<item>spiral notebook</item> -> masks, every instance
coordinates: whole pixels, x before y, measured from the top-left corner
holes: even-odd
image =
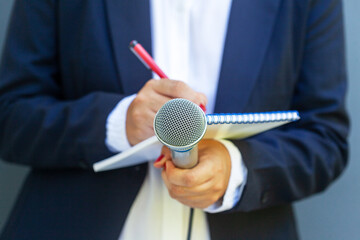
[[[300,119],[299,113],[296,111],[283,111],[281,112],[246,113],[236,114],[207,114],[207,128],[204,137],[206,139],[243,139],[260,133],[280,126]],[[155,136],[153,136],[129,149],[104,160],[98,162],[93,165],[93,168],[95,172],[105,171],[134,165],[149,161],[155,160],[160,154],[162,145]]]

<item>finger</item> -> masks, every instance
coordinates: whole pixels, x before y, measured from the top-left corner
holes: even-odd
[[[154,165],[154,166],[158,168],[162,168],[166,169],[166,162],[171,161],[171,153],[169,149],[165,146],[163,146],[161,152],[161,156],[163,156],[163,159]]]
[[[172,185],[174,184],[170,183],[168,179],[166,174],[166,170],[164,169],[162,172],[162,177],[163,181],[166,186],[168,190],[169,195],[173,198],[176,199],[186,199],[186,198],[181,191],[181,188],[183,187]]]
[[[193,187],[204,183],[208,181],[213,177],[212,166],[212,161],[199,161],[198,165],[191,169],[184,169],[176,168],[173,163],[170,161],[166,163],[166,167],[167,171],[166,170],[167,177],[172,184],[180,186],[189,187]]]
[[[154,162],[153,166],[157,168],[164,168],[165,164],[166,161],[170,161],[171,159],[171,155],[170,151],[167,147],[163,146],[162,149],[161,153],[157,160]]]
[[[166,155],[167,159],[171,160],[171,151],[168,147],[164,146],[163,145],[161,152],[165,157]]]
[[[207,99],[205,95],[201,93],[199,93],[190,88],[187,84],[181,81],[165,79],[160,79],[160,80],[153,82],[152,86],[155,91],[162,95],[164,95],[170,98],[184,98],[193,102],[198,105],[202,104],[205,106],[207,103]]]
[[[212,179],[204,183],[194,187],[189,187],[179,186],[172,184],[169,182],[170,189],[168,190],[171,191],[173,195],[177,196],[179,198],[188,198],[198,196],[208,195],[207,194],[215,192],[216,190],[217,189],[213,187],[215,186],[214,179]]]
[[[199,105],[202,104],[205,106],[207,105],[208,101],[206,95],[204,93],[198,92],[198,97],[200,98],[200,102]]]
[[[162,178],[164,183],[168,190],[171,189],[171,184],[168,179],[166,173],[166,168],[163,168],[162,172],[161,173]]]
[[[210,194],[206,194],[206,195],[191,197],[180,197],[175,199],[177,200],[183,204],[192,207],[202,209],[204,209],[219,201],[219,200],[221,196],[219,195]]]
[[[203,191],[196,194],[187,194],[186,189],[186,187],[176,186],[170,183],[168,179],[167,180],[166,170],[162,170],[162,176],[164,183],[166,186],[171,197],[184,204],[192,207],[201,208],[205,208],[216,202],[222,196],[221,192],[217,191]],[[204,187],[207,188],[209,187]]]
[[[141,114],[140,111],[142,110],[136,110],[136,112],[129,113],[127,117],[126,122],[127,126],[131,126],[132,130],[132,132],[130,133],[140,136],[144,135],[144,137],[150,133],[152,137],[153,134],[154,136],[153,122],[155,117],[155,113],[154,113],[149,110],[144,109]]]
[[[150,125],[152,125],[155,115],[153,111],[142,102],[138,99],[136,97],[130,105],[127,111],[127,121],[129,121],[125,124],[141,125],[145,123],[150,123]]]
[[[127,112],[126,117],[126,135],[129,142],[132,146],[154,135],[153,125],[153,121],[155,114],[149,109],[135,103],[134,103],[135,99],[130,105]]]
[[[154,167],[157,168],[163,168],[164,165],[167,160],[165,156],[162,154],[156,159],[156,160],[153,164]]]
[[[147,135],[146,139],[155,135],[154,129],[152,123],[151,125],[147,125],[146,128],[145,133],[146,131]]]
[[[152,91],[148,93],[147,100],[144,100],[146,104],[146,108],[147,107],[153,112],[156,114],[161,107],[167,102],[172,99],[170,97],[166,96],[154,91]]]

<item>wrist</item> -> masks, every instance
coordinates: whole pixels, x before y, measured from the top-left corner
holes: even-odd
[[[106,126],[106,137],[105,141],[106,145],[110,151],[116,152],[120,152],[129,149],[131,146],[128,139],[126,132],[126,127],[127,123],[126,118],[128,109],[131,103],[136,96],[135,94],[129,96],[122,99],[115,107],[109,115],[107,119]]]

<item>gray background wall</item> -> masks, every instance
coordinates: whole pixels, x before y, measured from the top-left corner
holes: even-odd
[[[13,203],[14,203],[17,193],[20,187],[25,175],[28,170],[24,167],[15,166],[7,164],[0,161],[0,233],[8,215]],[[0,0],[0,53],[2,52],[2,48],[4,41],[4,37],[10,12],[11,7],[13,3],[13,0]]]
[[[296,204],[296,209],[298,217],[298,223],[301,235],[304,240],[320,239],[333,240],[351,240],[360,239],[360,158],[360,146],[359,142],[360,138],[360,97],[359,93],[360,89],[360,0],[343,0],[345,8],[345,19],[347,50],[348,73],[349,79],[348,110],[349,109],[351,118],[352,130],[350,137],[350,162],[343,176],[337,181],[324,193],[303,201]]]
[[[360,174],[357,173],[360,171],[360,146],[358,143],[360,139],[360,109],[359,107],[360,97],[358,93],[360,90],[360,54],[360,0],[344,0],[347,49],[348,71],[350,87],[348,97],[348,107],[350,111],[352,123],[352,132],[350,138],[351,147],[350,158],[350,162],[344,175],[329,188],[326,192],[297,203],[295,206],[298,218],[298,223],[301,239],[306,240],[320,239],[335,240],[344,239],[349,240],[356,239],[360,239]],[[0,232],[14,202],[17,193],[27,172],[27,168],[8,164],[0,162]],[[0,0],[0,53],[2,49],[8,19],[13,0]]]

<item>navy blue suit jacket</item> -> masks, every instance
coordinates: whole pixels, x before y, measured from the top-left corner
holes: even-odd
[[[1,239],[117,239],[132,203],[142,183],[147,170],[147,164],[94,174],[91,167],[93,163],[111,155],[104,143],[106,118],[117,103],[124,97],[137,92],[151,76],[128,49],[129,42],[136,38],[147,49],[151,49],[149,0],[34,0],[17,0],[14,6],[0,70],[0,154],[5,161],[31,166],[32,170],[27,178]],[[212,239],[297,239],[296,228],[291,206],[292,202],[323,190],[340,174],[346,164],[348,121],[344,108],[344,98],[346,86],[341,0],[233,0],[222,62],[215,112],[250,112],[295,109],[300,111],[301,121],[235,143],[239,148],[249,172],[246,186],[240,202],[228,212],[208,215]]]

